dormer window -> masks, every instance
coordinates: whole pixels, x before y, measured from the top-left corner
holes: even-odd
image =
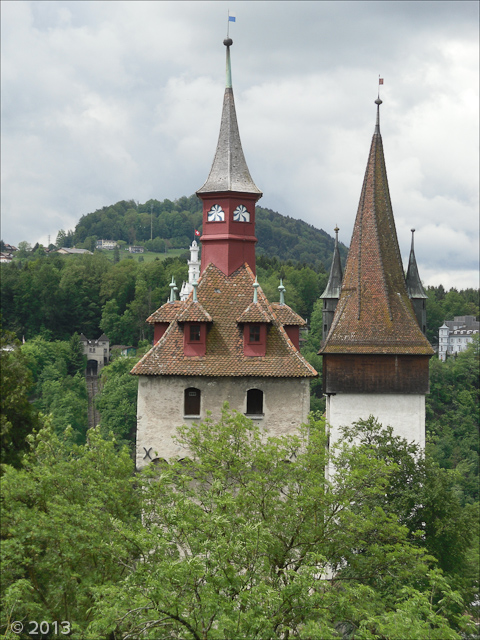
[[[250,325],[249,326],[249,342],[252,343],[259,343],[260,341],[260,335],[261,333],[259,324],[252,324]]]
[[[189,328],[190,330],[190,342],[200,342],[201,338],[201,325],[196,323],[191,323]]]
[[[188,357],[199,356],[204,356],[206,352],[206,340],[207,330],[206,323],[190,322],[185,322],[184,327],[184,355]]]
[[[244,323],[244,355],[248,357],[265,356],[266,352],[267,330],[267,323]]]

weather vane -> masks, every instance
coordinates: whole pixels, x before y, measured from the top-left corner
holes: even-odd
[[[236,16],[234,13],[230,13],[230,9],[228,12],[227,31],[227,40],[229,37],[229,30],[230,22],[236,22]]]
[[[378,99],[380,99],[379,92],[380,85],[383,85],[384,83],[384,79],[380,77],[380,76],[379,74],[378,89]]]

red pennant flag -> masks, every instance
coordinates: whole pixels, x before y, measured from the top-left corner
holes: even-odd
[[[200,236],[201,234],[199,233],[201,232],[195,229],[195,236]]]
[[[383,78],[379,78],[379,85],[383,85],[384,84],[384,80]]]

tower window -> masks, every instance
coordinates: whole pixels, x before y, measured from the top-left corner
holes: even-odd
[[[190,340],[191,342],[200,341],[201,339],[201,334],[200,325],[198,324],[190,324]]]
[[[187,388],[184,392],[184,416],[200,416],[200,409],[201,391],[196,388]]]
[[[260,342],[260,326],[255,324],[251,324],[249,328],[249,340],[251,343],[254,342]]]
[[[259,389],[249,389],[247,392],[247,406],[246,415],[263,415],[263,392]]]

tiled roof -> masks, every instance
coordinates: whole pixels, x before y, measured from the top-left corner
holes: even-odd
[[[258,303],[251,303],[242,313],[237,320],[238,323],[271,323],[272,319],[271,314],[268,313],[266,309],[264,309],[262,304],[257,302]]]
[[[271,306],[274,311],[277,318],[282,325],[294,325],[305,326],[307,322],[302,318],[287,305],[278,303],[271,303]]]
[[[340,297],[329,334],[320,353],[351,353],[432,355],[434,351],[420,329],[406,287],[390,198],[381,135],[377,124],[373,138],[357,214],[343,279]]]
[[[145,321],[151,324],[158,322],[172,322],[185,307],[186,301],[176,301],[174,302],[168,302],[163,305],[150,316]]]
[[[205,310],[201,304],[197,301],[188,301],[186,304],[186,308],[182,311],[177,318],[177,322],[212,322],[212,318]]]
[[[251,301],[254,277],[250,268],[245,264],[228,277],[213,264],[209,264],[199,280],[197,291],[198,301],[213,320],[207,335],[206,356],[188,357],[183,356],[183,337],[182,324],[173,320],[160,340],[137,364],[131,372],[136,375],[147,375],[224,376],[295,377],[302,378],[317,376],[316,371],[293,346],[275,313],[259,287],[258,292],[258,305],[270,322],[267,335],[266,355],[259,357],[246,357],[243,352],[243,331],[237,321]]]

